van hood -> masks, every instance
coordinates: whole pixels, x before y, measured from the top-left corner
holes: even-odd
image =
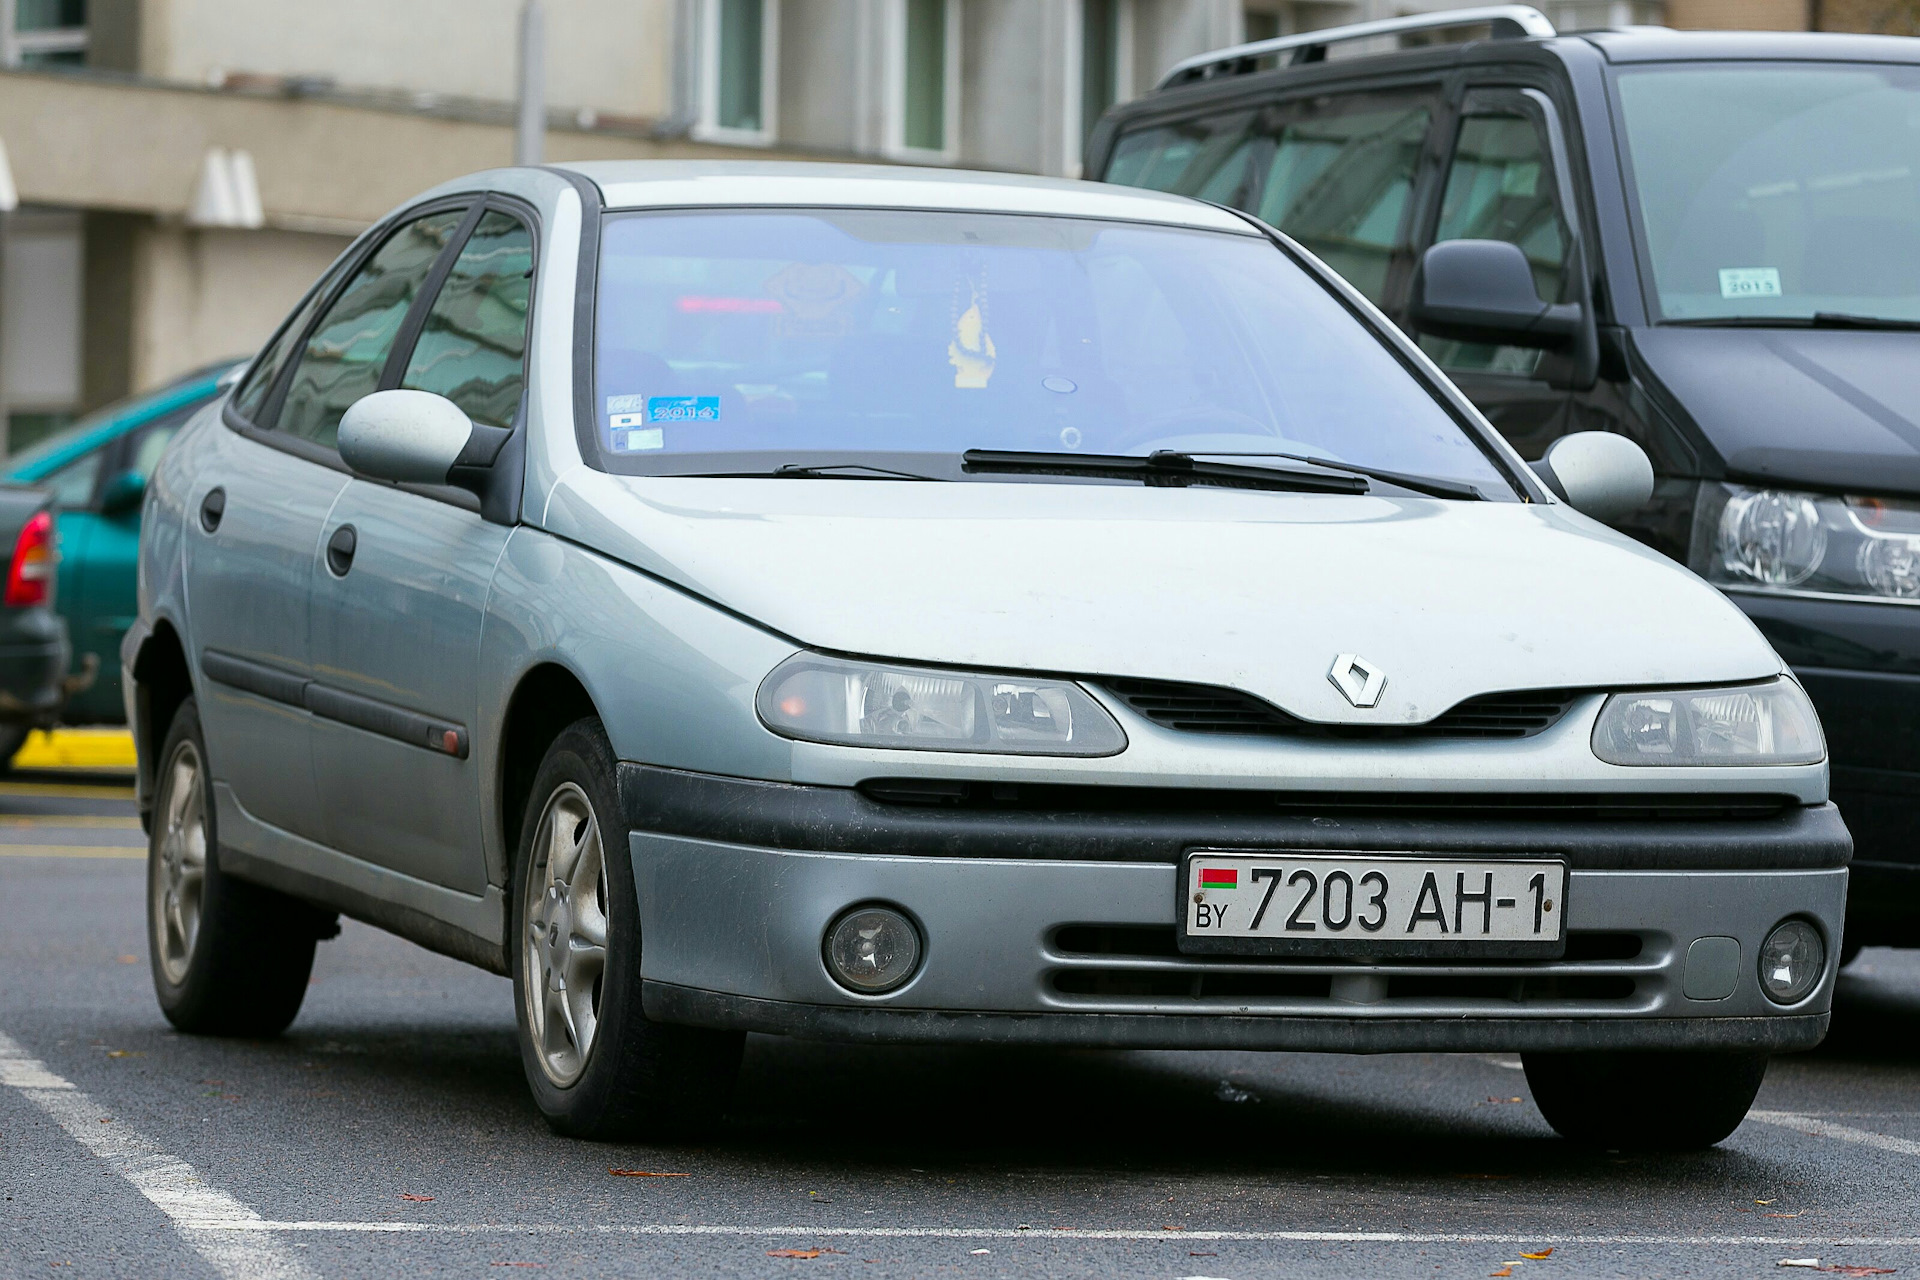
[[[1820,329],[1729,329],[1661,327],[1634,331],[1635,349],[1737,477],[1788,485],[1873,494],[1920,494],[1920,333]]]
[[[1643,686],[1762,679],[1782,671],[1780,659],[1734,605],[1676,564],[1558,505],[1078,484],[617,477],[580,467],[561,477],[543,520],[546,528],[688,590],[809,647],[928,664],[1181,681],[1241,688],[1309,721],[1363,724],[1423,723],[1475,694],[1524,689]],[[1356,653],[1387,676],[1377,706],[1351,706],[1328,677],[1337,656]]]

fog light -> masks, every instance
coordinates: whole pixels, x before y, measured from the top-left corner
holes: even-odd
[[[1777,926],[1765,939],[1759,953],[1759,974],[1763,989],[1773,1001],[1783,1004],[1797,1003],[1813,990],[1824,972],[1825,948],[1819,932],[1805,920],[1789,920]]]
[[[900,912],[884,907],[863,907],[847,912],[828,930],[824,951],[830,973],[843,985],[862,994],[876,994],[895,989],[907,981],[917,969],[921,943],[915,925]]]

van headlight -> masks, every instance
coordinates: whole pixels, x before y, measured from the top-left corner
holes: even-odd
[[[1611,696],[1601,710],[1591,739],[1594,752],[1603,762],[1629,766],[1800,765],[1817,763],[1826,757],[1824,741],[1813,706],[1796,683],[1783,678],[1764,684],[1727,688],[1619,693]]]
[[[1101,756],[1119,753],[1128,743],[1116,720],[1076,683],[1056,679],[888,665],[803,653],[786,660],[763,680],[755,701],[760,718],[772,731],[791,738],[834,744],[905,749],[1059,756]]]
[[[1862,496],[1844,496],[1710,483],[1701,485],[1691,556],[1692,568],[1717,585],[1783,594],[1842,595],[1881,600],[1920,601],[1920,503]]]

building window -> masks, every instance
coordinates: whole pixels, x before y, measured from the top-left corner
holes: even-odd
[[[1123,26],[1130,15],[1130,7],[1122,0],[1081,0],[1080,121],[1082,142],[1086,138],[1104,111],[1123,96],[1122,75],[1122,51],[1125,44]]]
[[[696,135],[713,141],[766,146],[774,141],[779,0],[702,0],[700,32],[701,62],[701,109]]]
[[[0,0],[0,59],[9,67],[30,67],[85,64],[88,41],[86,0]]]
[[[892,104],[888,150],[899,157],[944,162],[958,156],[959,4],[952,0],[893,0],[889,66]]]

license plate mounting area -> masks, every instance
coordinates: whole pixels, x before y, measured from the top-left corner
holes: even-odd
[[[1559,958],[1565,954],[1567,866],[1556,857],[1467,857],[1398,852],[1195,850],[1184,855],[1178,875],[1177,944],[1182,954],[1447,960]]]

